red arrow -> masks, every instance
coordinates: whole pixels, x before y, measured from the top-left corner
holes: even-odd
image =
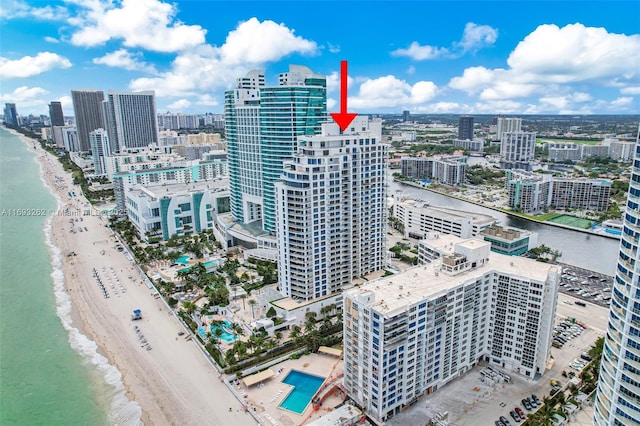
[[[340,102],[340,113],[331,113],[331,115],[342,131],[346,129],[357,115],[356,113],[347,113],[347,84],[348,80],[347,67],[347,61],[341,61],[341,71]]]

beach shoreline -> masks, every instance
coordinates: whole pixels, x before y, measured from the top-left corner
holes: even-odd
[[[229,390],[197,346],[196,342],[177,337],[177,332],[184,328],[160,298],[156,300],[140,278],[137,265],[116,250],[117,242],[107,225],[107,218],[100,215],[79,192],[79,186],[73,186],[70,172],[65,172],[57,158],[41,148],[39,142],[10,129],[5,128],[23,141],[31,152],[36,152],[42,178],[47,188],[55,196],[58,207],[52,214],[49,233],[51,242],[60,252],[59,257],[64,278],[63,290],[71,300],[69,323],[65,325],[70,334],[79,333],[95,343],[91,351],[79,350],[105,377],[105,381],[115,389],[108,418],[109,423],[154,425],[185,424],[255,425],[255,421]],[[143,319],[132,322],[130,315],[133,309],[142,309]],[[94,274],[95,269],[106,290],[100,288]],[[70,196],[68,191],[75,191],[77,196]]]

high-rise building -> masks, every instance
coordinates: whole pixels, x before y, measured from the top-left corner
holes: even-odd
[[[89,134],[94,166],[94,174],[98,176],[103,176],[107,175],[107,165],[106,167],[107,157],[111,156],[111,151],[107,131],[101,128],[93,131]]]
[[[410,121],[410,111],[406,110],[404,110],[403,113],[403,121],[406,122]]]
[[[225,93],[225,127],[229,158],[231,209],[234,220],[245,224],[259,223],[262,229],[268,233],[275,234],[275,203],[274,184],[281,178],[284,162],[292,157],[299,137],[312,135],[320,133],[320,122],[327,121],[326,108],[326,76],[314,74],[308,67],[291,65],[288,72],[280,74],[278,86],[266,86],[263,70],[255,70],[238,79],[237,88]]]
[[[503,132],[501,136],[501,145],[500,154],[502,163],[506,163],[508,166],[502,168],[521,168],[520,165],[525,165],[534,160],[535,152],[536,132]]]
[[[61,102],[56,101],[52,101],[49,105],[49,111],[50,123],[51,127],[58,126],[64,126],[65,124],[63,111],[62,107]]]
[[[640,272],[638,268],[640,264],[640,230],[638,224],[640,220],[640,127],[635,145],[635,158],[631,176],[618,260],[613,288],[608,327],[605,339],[594,410],[594,424],[599,426],[640,424],[640,349]]]
[[[298,149],[292,159],[285,161],[281,181],[275,184],[276,198],[279,282],[280,291],[289,297],[306,301],[335,293],[352,284],[355,278],[384,268],[387,214],[385,176],[387,156],[387,145],[381,143],[381,121],[370,122],[363,116],[354,119],[351,127],[342,133],[336,123],[323,123],[321,135],[300,137]]]
[[[129,148],[145,147],[149,145],[158,143],[158,132],[155,96],[155,91],[130,92],[118,91],[108,91],[108,103],[103,104],[102,111],[107,119],[106,123],[112,151],[119,151]]]
[[[473,140],[474,117],[470,116],[461,116],[459,118],[458,135],[458,139],[463,140]]]
[[[496,130],[497,128],[496,136],[496,140],[500,141],[504,132],[520,132],[522,129],[522,118],[512,118],[498,117],[496,121]]]
[[[81,152],[89,152],[91,148],[90,144],[89,133],[100,128],[105,128],[105,123],[101,111],[101,104],[104,99],[104,91],[89,89],[71,91],[74,111],[75,120],[80,148]]]
[[[491,243],[474,239],[464,240],[449,236],[454,244],[437,247],[438,258],[427,265],[421,265],[398,274],[373,280],[345,292],[343,310],[344,338],[344,385],[348,396],[378,422],[383,422],[415,403],[426,394],[435,392],[482,361],[521,375],[530,380],[541,379],[550,357],[561,267],[542,263],[533,260],[489,252]]]
[[[16,104],[14,103],[5,103],[4,114],[4,122],[10,125],[17,126],[19,123],[19,118],[17,112]]]

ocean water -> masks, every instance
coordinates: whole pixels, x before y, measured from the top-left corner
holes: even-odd
[[[56,209],[57,201],[44,185],[35,156],[18,137],[0,128],[0,425],[119,425],[140,424],[141,408],[125,397],[120,373],[96,352],[97,345],[79,332],[70,319],[71,302],[64,290],[64,275],[61,269],[61,253],[51,242],[51,214],[42,214]]]

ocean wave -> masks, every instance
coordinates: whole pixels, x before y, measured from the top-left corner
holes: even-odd
[[[110,403],[107,422],[113,425],[143,425],[141,418],[142,410],[137,402],[128,399],[120,371],[108,362],[107,358],[98,353],[98,347],[96,343],[80,332],[77,328],[73,327],[71,315],[72,303],[71,299],[65,290],[64,282],[65,278],[62,266],[62,254],[59,248],[52,241],[52,221],[53,217],[49,217],[44,226],[45,236],[45,242],[49,249],[51,256],[53,270],[51,274],[56,302],[56,312],[69,336],[69,342],[72,348],[99,371],[109,389],[106,396]],[[49,187],[43,175],[42,166],[40,172],[40,178],[55,198],[58,208],[62,208],[64,204],[54,191]]]

